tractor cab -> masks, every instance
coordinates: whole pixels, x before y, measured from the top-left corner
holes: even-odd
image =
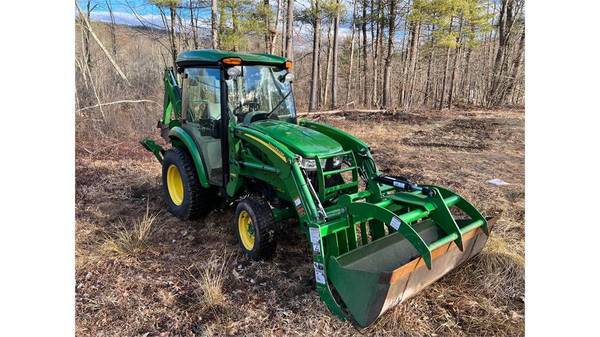
[[[256,121],[268,119],[293,122],[297,119],[291,83],[293,79],[291,71],[291,63],[280,57],[261,54],[232,53],[215,50],[195,50],[181,53],[176,61],[180,82],[174,73],[166,74],[166,83],[180,93],[180,113],[176,110],[172,113],[165,114],[162,123],[165,130],[174,120],[189,134],[199,149],[210,185],[223,187],[227,181],[227,172],[223,168],[229,155],[227,134],[230,126],[241,124],[248,125]]]

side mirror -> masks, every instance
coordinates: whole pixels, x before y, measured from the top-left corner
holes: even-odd
[[[234,79],[241,75],[242,73],[242,68],[239,66],[235,66],[228,68],[226,71],[229,80],[230,79]]]
[[[295,78],[294,74],[288,72],[284,75],[279,76],[279,81],[283,83],[287,82],[289,83],[293,82]]]

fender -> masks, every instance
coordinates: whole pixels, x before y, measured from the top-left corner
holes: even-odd
[[[193,160],[200,183],[204,188],[209,188],[210,186],[204,165],[203,160],[199,151],[194,141],[190,135],[186,131],[180,127],[173,127],[169,132],[169,137],[173,143],[174,140],[181,142],[189,152]]]
[[[299,203],[296,207],[296,211],[300,205],[307,210],[298,215],[302,221],[306,221],[307,217],[315,220],[319,219],[316,206],[300,168],[295,154],[284,145],[280,143],[271,137],[251,128],[238,125],[235,130],[235,133],[238,138],[246,141],[257,147],[267,156],[278,173],[284,184],[285,184],[291,200],[298,198]]]

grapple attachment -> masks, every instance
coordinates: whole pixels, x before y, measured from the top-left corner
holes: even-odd
[[[433,186],[423,186],[417,190],[405,191],[384,187],[382,196],[375,201],[364,194],[357,193],[346,199],[346,217],[348,226],[334,225],[323,232],[324,266],[326,271],[328,292],[320,291],[321,295],[330,308],[335,304],[343,315],[359,326],[366,327],[389,309],[413,296],[421,290],[482,250],[488,238],[489,232],[487,220],[470,204],[460,196],[445,189]]]

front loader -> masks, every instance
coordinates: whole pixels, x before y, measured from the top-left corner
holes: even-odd
[[[332,313],[361,327],[367,327],[387,310],[415,295],[422,289],[481,251],[490,233],[490,225],[480,212],[463,197],[443,187],[415,183],[403,177],[384,175],[378,170],[367,144],[343,131],[325,124],[298,119],[292,89],[292,63],[281,57],[265,54],[236,53],[216,50],[197,50],[182,52],[176,59],[176,69],[166,68],[164,78],[165,91],[163,115],[158,125],[161,135],[170,146],[167,150],[149,138],[142,141],[143,146],[154,154],[162,165],[163,194],[168,210],[180,219],[194,219],[213,209],[218,202],[236,203],[233,228],[243,254],[253,259],[267,259],[275,253],[279,223],[294,217],[306,236],[313,259],[316,288],[321,298]]]

